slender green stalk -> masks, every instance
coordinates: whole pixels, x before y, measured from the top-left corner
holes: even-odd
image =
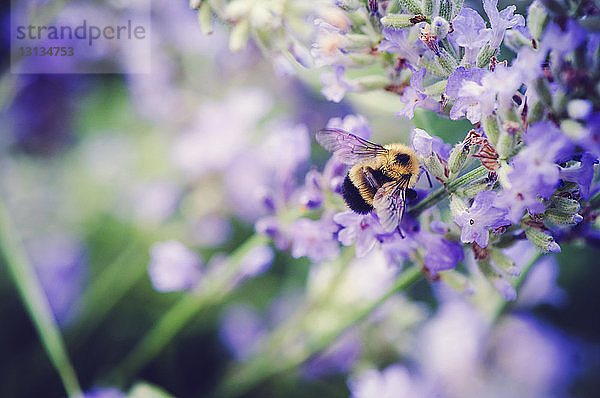
[[[100,274],[86,290],[80,300],[81,311],[78,315],[78,324],[68,331],[67,340],[72,341],[75,347],[85,343],[86,339],[89,335],[128,291],[146,272],[145,264],[148,260],[143,256],[139,255],[140,251],[145,250],[140,242],[134,238],[112,263],[106,266]]]
[[[16,235],[15,229],[4,201],[0,199],[0,247],[10,274],[38,333],[43,346],[47,354],[60,377],[67,394],[71,397],[81,397],[82,393],[73,367],[69,359],[65,345],[48,301],[34,268],[28,259],[22,243]]]
[[[228,272],[220,280],[212,281],[211,286],[203,285],[199,291],[183,295],[158,321],[146,334],[125,358],[113,371],[109,376],[109,380],[120,382],[127,381],[163,350],[195,315],[204,308],[222,301],[228,293],[241,260],[253,248],[268,241],[265,237],[258,235],[253,235],[230,255]]]
[[[255,387],[265,380],[269,378],[295,368],[308,359],[329,346],[346,330],[364,319],[375,309],[395,294],[407,288],[424,276],[419,265],[414,265],[405,270],[397,279],[394,285],[381,297],[360,310],[351,313],[333,330],[320,336],[316,340],[309,342],[304,349],[295,351],[293,356],[289,358],[278,357],[279,351],[275,352],[270,355],[259,355],[253,361],[233,370],[226,379],[225,384],[221,385],[214,396],[221,397],[233,397],[242,395]],[[303,338],[302,330],[297,330],[299,339]]]
[[[441,187],[436,191],[411,208],[407,211],[414,217],[419,216],[422,212],[438,203],[449,196],[450,194],[454,192],[459,188],[482,177],[488,173],[488,171],[485,167],[481,166],[469,172]]]

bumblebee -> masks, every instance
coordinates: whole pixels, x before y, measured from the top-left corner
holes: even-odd
[[[420,170],[420,164],[416,153],[407,146],[399,143],[394,143],[383,146],[368,141],[343,130],[334,128],[327,128],[317,132],[316,138],[320,145],[329,151],[341,162],[351,166],[342,186],[342,193],[344,200],[350,209],[359,214],[367,214],[374,209],[384,230],[388,232],[394,231],[398,227],[404,212],[407,195],[417,195],[412,189],[418,181]]]

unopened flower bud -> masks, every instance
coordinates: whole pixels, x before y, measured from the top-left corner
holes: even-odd
[[[492,114],[492,115],[488,116],[482,120],[482,126],[485,133],[487,137],[489,142],[494,146],[497,144],[500,133],[500,130],[496,116]]]
[[[464,275],[454,270],[445,271],[439,272],[440,279],[457,292],[466,294],[470,295],[474,293],[474,289],[468,278]]]
[[[435,177],[436,177],[444,181],[447,179],[446,168],[439,158],[435,153],[431,155],[426,157],[421,157],[421,162],[424,168]]]
[[[386,10],[388,14],[397,13],[401,12],[402,11],[401,7],[400,2],[399,0],[393,0],[388,2],[388,5]]]
[[[429,17],[433,16],[434,10],[434,0],[423,0],[423,11],[424,15],[429,16]]]
[[[482,68],[487,68],[489,65],[491,58],[495,55],[496,51],[496,49],[490,47],[489,43],[488,43],[483,47],[482,47],[477,56],[477,67]]]
[[[189,3],[189,7],[192,9],[199,9],[202,3],[205,3],[205,1],[201,0],[190,0]]]
[[[248,19],[242,19],[234,25],[231,31],[229,39],[229,47],[232,52],[237,52],[244,48],[249,38],[250,32],[250,24]]]
[[[452,11],[452,4],[451,0],[441,0],[439,4],[439,13],[438,11],[439,16],[443,18],[447,21],[451,21],[454,16]]]
[[[442,40],[446,37],[450,30],[450,25],[447,20],[443,18],[438,16],[433,19],[431,26],[431,33],[437,36],[438,40]]]
[[[471,198],[475,197],[479,192],[490,189],[490,183],[486,181],[484,182],[480,182],[472,184],[470,184],[457,190],[457,194],[458,193],[464,196]]]
[[[583,220],[582,216],[578,214],[568,213],[563,212],[558,209],[554,208],[550,208],[545,210],[544,215],[545,219],[559,225],[574,225],[579,223]]]
[[[543,78],[539,78],[534,82],[534,87],[542,103],[548,107],[552,107],[552,96],[549,89],[547,80]]]
[[[447,19],[450,21],[457,15],[460,13],[463,8],[464,4],[464,0],[452,0],[452,17]]]
[[[571,119],[566,119],[560,122],[560,129],[568,136],[572,139],[576,141],[583,139],[588,135],[588,131],[583,127],[581,123]]]
[[[400,29],[410,27],[414,25],[410,20],[415,16],[411,14],[388,14],[380,19],[383,26],[387,28]]]
[[[457,175],[463,169],[466,164],[468,158],[469,152],[469,147],[463,143],[459,143],[453,147],[449,155],[448,162],[448,167],[450,174],[450,178]]]
[[[543,232],[536,228],[526,228],[525,232],[528,240],[544,252],[560,253],[561,249],[559,245],[555,242],[552,236]]]
[[[520,32],[514,29],[509,29],[505,34],[504,44],[510,49],[515,52],[518,52],[519,48],[527,46],[533,48],[533,44],[532,44],[531,40],[526,37]]]
[[[453,218],[468,211],[469,207],[465,202],[465,201],[455,194],[454,193],[451,197],[450,204],[450,208],[451,214]]]
[[[407,11],[416,15],[419,14],[423,14],[423,11],[421,7],[421,2],[417,0],[399,0],[399,2],[402,8]]]
[[[504,129],[502,129],[498,138],[498,142],[496,147],[498,154],[501,159],[507,159],[512,153],[514,149],[515,141],[515,136]]]
[[[452,56],[444,49],[439,49],[439,55],[437,58],[438,61],[443,70],[445,71],[447,76],[453,72],[458,67],[458,63],[456,59]]]
[[[567,107],[567,111],[570,118],[577,119],[586,119],[591,113],[593,109],[593,105],[592,105],[591,101],[580,99],[576,99],[568,102]]]
[[[533,38],[539,41],[540,38],[546,24],[548,16],[546,10],[544,6],[541,2],[536,0],[529,6],[527,14],[527,26]]]
[[[488,259],[483,260],[479,260],[478,263],[479,267],[483,274],[486,278],[494,287],[498,291],[505,300],[509,301],[513,301],[516,297],[516,291],[510,282],[491,266]]]
[[[563,213],[572,214],[578,213],[581,207],[579,202],[573,199],[553,195],[550,199],[552,206],[557,209],[563,212]]]
[[[201,28],[202,32],[206,35],[212,34],[213,30],[212,12],[208,1],[202,1],[199,8],[198,13],[198,21]]]
[[[515,276],[520,276],[520,271],[515,265],[514,261],[508,257],[499,249],[490,246],[490,258],[493,263],[500,269],[506,272],[510,275]]]

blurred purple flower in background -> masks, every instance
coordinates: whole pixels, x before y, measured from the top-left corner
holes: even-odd
[[[87,255],[82,242],[75,238],[67,235],[56,235],[36,239],[28,245],[33,264],[37,272],[49,303],[59,324],[66,324],[75,315],[73,311],[83,291],[84,283],[87,273]]]
[[[148,271],[153,287],[158,291],[163,293],[196,288],[201,281],[202,271],[202,261],[195,253],[187,248],[181,243],[174,240],[164,242],[156,243],[152,246],[150,255],[151,255]]]

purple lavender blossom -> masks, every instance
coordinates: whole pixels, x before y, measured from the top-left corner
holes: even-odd
[[[443,140],[439,137],[430,135],[424,130],[416,128],[411,131],[411,137],[410,139],[412,147],[418,155],[425,157],[435,154],[439,155],[442,159],[447,159],[449,155],[451,147],[449,144],[445,144]]]
[[[346,77],[345,72],[345,68],[341,66],[337,66],[333,72],[331,71],[323,72],[320,77],[321,84],[325,87],[320,92],[329,100],[337,103],[341,101],[347,92],[357,91],[359,89],[359,85]]]
[[[374,397],[383,398],[397,398],[424,397],[423,392],[422,384],[414,381],[406,368],[399,364],[392,364],[380,372],[374,369],[370,369],[363,372],[357,377],[350,379],[348,383],[353,398],[370,398]]]
[[[396,113],[396,117],[404,117],[411,120],[414,116],[414,111],[417,106],[424,109],[435,111],[439,110],[440,106],[438,102],[428,97],[423,91],[423,79],[426,73],[426,69],[424,68],[412,73],[410,81],[410,86],[405,87],[404,91],[400,99],[402,103],[406,104],[401,110]]]
[[[487,247],[489,240],[489,229],[511,224],[505,217],[507,213],[507,209],[501,209],[494,206],[497,196],[496,192],[490,191],[482,191],[475,196],[473,203],[470,208],[458,214],[454,215],[454,220],[458,225],[462,227],[461,240],[464,243],[476,242],[482,248]]]
[[[300,189],[298,201],[300,202],[300,205],[307,209],[315,209],[320,208],[323,201],[322,182],[321,184],[322,176],[317,170],[312,169],[306,174],[305,178],[305,182],[304,186]]]
[[[343,118],[335,117],[328,120],[327,127],[330,128],[340,128],[353,134],[365,139],[369,139],[372,134],[372,130],[367,120],[363,115],[357,114],[349,114]]]
[[[559,181],[560,176],[557,162],[567,160],[573,152],[573,145],[567,137],[550,122],[539,122],[529,128],[525,137],[526,146],[512,161],[512,171],[508,173],[508,184],[500,195],[498,203],[502,207],[509,208],[508,219],[515,224],[519,222],[525,209],[534,215],[541,212],[546,208],[539,198],[548,198],[554,191]]]
[[[475,10],[468,8],[463,8],[459,14],[453,19],[452,24],[455,30],[451,35],[458,45],[465,48],[465,54],[461,62],[463,65],[470,66],[475,64],[479,50],[488,42],[491,36],[491,29],[487,28],[484,20]]]
[[[359,358],[362,352],[361,340],[356,328],[352,328],[343,334],[324,351],[311,359],[303,365],[303,370],[304,376],[309,379],[313,379],[328,375],[339,373],[348,372],[352,366]]]
[[[95,387],[84,393],[83,397],[86,398],[124,398],[128,395],[116,388],[110,387]]]
[[[456,99],[450,111],[449,115],[452,120],[457,120],[464,116],[472,123],[478,122],[481,118],[481,114],[479,106],[478,96],[462,95],[461,90],[466,83],[471,82],[480,85],[484,76],[489,72],[479,68],[474,68],[466,69],[461,66],[452,72],[449,76],[445,92],[446,96]]]
[[[385,233],[376,217],[370,213],[365,215],[357,214],[351,211],[334,214],[333,220],[343,227],[338,234],[339,241],[345,246],[349,246],[355,243],[356,257],[359,258],[364,256],[374,248],[379,241],[379,236]]]
[[[152,246],[150,263],[148,266],[148,271],[153,287],[160,292],[170,292],[195,288],[200,281],[202,273],[201,268],[202,263],[198,256],[179,242],[174,240],[164,242],[156,243]]]
[[[560,271],[559,266],[555,258],[551,256],[543,256],[532,268],[528,273],[524,283],[519,292],[518,305],[522,307],[531,307],[541,304],[550,304],[556,306],[562,305],[566,300],[566,292],[558,286],[557,279]]]
[[[227,309],[222,318],[219,333],[220,338],[233,354],[238,361],[243,361],[249,359],[256,351],[267,334],[262,317],[253,309],[249,307],[239,305]]]
[[[408,63],[414,68],[418,65],[420,57],[424,53],[426,49],[423,43],[419,40],[409,41],[409,30],[407,29],[398,30],[390,28],[385,28],[381,31],[385,39],[380,42],[379,51],[383,52],[394,53],[407,60]]]
[[[596,112],[589,117],[586,124],[586,129],[587,134],[583,137],[578,140],[578,143],[591,153],[598,158],[600,158],[600,112]]]
[[[64,235],[58,235],[32,241],[28,246],[29,252],[32,258],[32,262],[51,308],[57,321],[61,324],[67,323],[73,315],[73,308],[82,292],[84,282],[87,271],[87,258],[84,247],[80,241],[72,237]]]
[[[567,19],[564,31],[557,23],[551,23],[545,28],[544,33],[541,39],[542,52],[552,51],[552,57],[558,62],[564,62],[564,56],[569,53],[573,52],[576,48],[584,42],[588,33],[578,23],[571,19]]]
[[[416,237],[417,241],[423,245],[426,251],[424,262],[424,266],[435,276],[437,272],[455,268],[459,262],[464,260],[464,254],[463,247],[457,242],[450,241],[446,239],[442,235],[423,230],[421,230]]]
[[[328,217],[324,216],[321,220],[313,220],[305,218],[301,218],[296,220],[293,225],[290,233],[292,245],[291,249],[291,253],[294,258],[298,258],[304,256],[308,257],[311,261],[316,262],[338,258],[340,251],[339,245],[334,236],[338,229],[337,225]]]
[[[580,165],[563,168],[565,167],[559,167],[559,176],[562,180],[575,182],[578,184],[581,197],[586,201],[589,197],[591,185],[594,174],[594,166],[598,161],[596,157],[586,152],[581,156]]]
[[[504,36],[506,30],[512,28],[525,25],[525,21],[524,17],[518,14],[514,14],[516,7],[515,5],[511,5],[499,12],[497,6],[499,0],[483,0],[483,7],[490,21],[492,32],[490,43],[490,47],[493,49],[499,48]]]
[[[268,245],[259,245],[250,250],[241,261],[238,271],[238,277],[242,279],[251,278],[255,277],[267,271],[273,262],[274,256],[272,248]]]

